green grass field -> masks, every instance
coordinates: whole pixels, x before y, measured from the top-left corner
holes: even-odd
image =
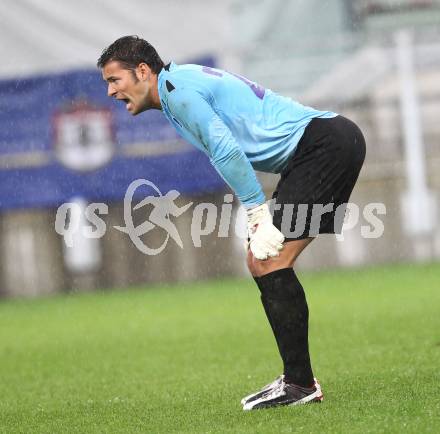
[[[169,433],[176,432],[199,433],[219,432],[250,433],[408,433],[440,432],[440,265],[398,266],[360,270],[301,274],[308,296],[311,319],[311,351],[315,374],[320,379],[325,396],[324,404],[246,412],[241,411],[240,399],[280,374],[281,364],[258,297],[258,291],[251,280],[231,280],[167,287],[69,295],[35,300],[9,300],[0,302],[0,432],[5,433]]]

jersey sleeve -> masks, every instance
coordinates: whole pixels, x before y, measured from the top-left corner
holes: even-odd
[[[247,209],[260,205],[265,202],[265,197],[252,165],[236,141],[228,127],[216,113],[203,95],[195,90],[175,89],[168,95],[168,108],[175,118],[203,147],[210,158],[212,164],[225,181],[236,194],[240,201]]]

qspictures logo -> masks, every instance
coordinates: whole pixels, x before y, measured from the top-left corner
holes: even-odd
[[[145,179],[139,179],[132,182],[127,188],[123,203],[123,225],[114,225],[111,229],[117,230],[127,235],[138,250],[146,255],[157,255],[165,249],[171,239],[181,248],[185,247],[177,227],[174,221],[185,213],[192,212],[189,230],[193,247],[201,247],[203,238],[213,233],[217,228],[217,236],[221,238],[235,236],[244,239],[248,236],[246,226],[246,210],[241,206],[237,212],[233,213],[233,194],[225,194],[221,206],[207,202],[194,205],[192,201],[179,206],[176,202],[181,194],[176,190],[170,190],[164,195],[153,182]],[[286,237],[297,237],[304,233],[307,216],[310,216],[309,236],[318,236],[321,219],[326,213],[335,212],[334,227],[342,227],[341,233],[336,235],[338,241],[344,240],[344,231],[359,229],[362,238],[380,238],[384,232],[384,225],[379,216],[387,214],[384,203],[370,203],[361,208],[353,203],[336,206],[332,204],[312,204],[284,205],[281,223],[281,230]],[[110,211],[106,203],[91,203],[84,210],[76,202],[66,202],[59,207],[56,214],[55,225],[56,232],[63,237],[66,245],[71,248],[74,243],[74,237],[79,231],[84,238],[101,239],[109,229],[103,218]],[[144,236],[154,229],[161,230],[164,239],[158,247],[149,246]],[[145,220],[136,226],[134,222],[133,212],[145,208]],[[141,195],[140,190],[153,192],[135,203]],[[272,213],[281,207],[271,200],[271,209]],[[296,207],[296,220],[292,232],[292,218]],[[80,224],[86,217],[87,225]]]

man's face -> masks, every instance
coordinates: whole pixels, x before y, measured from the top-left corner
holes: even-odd
[[[115,61],[110,61],[103,67],[102,72],[103,78],[108,84],[108,96],[113,97],[125,103],[127,111],[129,111],[133,116],[151,108],[157,108],[154,99],[154,84],[157,88],[157,78],[146,64],[140,64],[134,71],[123,68],[119,62]]]

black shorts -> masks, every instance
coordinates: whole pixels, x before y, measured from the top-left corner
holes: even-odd
[[[365,157],[365,141],[361,131],[353,122],[341,116],[333,118],[314,118],[306,128],[304,134],[281,174],[281,178],[272,197],[275,201],[274,206],[274,225],[286,236],[286,241],[316,236],[321,233],[340,233],[342,228],[346,206],[359,174]]]

